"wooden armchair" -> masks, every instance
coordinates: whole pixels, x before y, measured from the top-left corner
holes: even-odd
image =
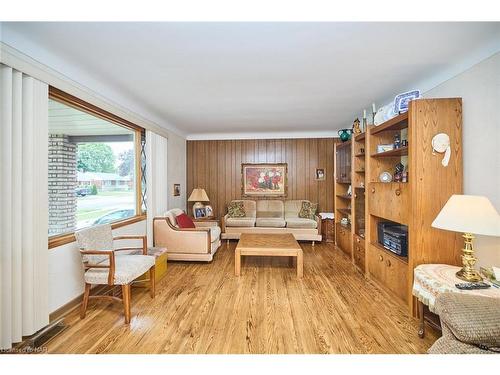
[[[130,307],[131,283],[137,278],[149,270],[150,282],[150,294],[154,299],[155,291],[155,257],[147,255],[147,245],[146,236],[129,235],[113,237],[110,224],[106,224],[85,229],[75,233],[76,241],[81,253],[84,267],[85,290],[81,307],[81,319],[85,318],[89,298],[102,298],[123,302],[126,325],[130,322]],[[142,239],[142,255],[124,254],[115,255],[115,252],[137,250],[136,246],[113,249],[113,242],[119,240],[129,240],[131,239]],[[91,285],[98,285],[121,286],[122,294],[122,299],[108,295],[90,295]]]

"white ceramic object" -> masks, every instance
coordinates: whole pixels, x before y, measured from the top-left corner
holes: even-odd
[[[388,172],[382,172],[379,176],[379,180],[382,182],[387,183],[392,181],[392,175]]]

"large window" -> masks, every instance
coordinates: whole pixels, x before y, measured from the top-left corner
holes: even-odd
[[[142,181],[141,154],[142,130],[134,125],[109,113],[52,88],[51,87],[49,103],[49,238],[59,245],[61,238],[71,240],[74,231],[90,226],[108,223],[115,225],[133,218],[142,218],[144,208],[143,195],[141,191]]]

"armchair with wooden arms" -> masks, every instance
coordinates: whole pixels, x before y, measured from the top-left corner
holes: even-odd
[[[221,230],[217,221],[213,221],[195,222],[196,228],[179,228],[175,217],[185,212],[180,209],[171,209],[165,213],[163,217],[156,217],[153,221],[153,228],[154,246],[167,248],[169,260],[194,261],[205,261],[210,262],[221,244],[220,238]]]
[[[113,238],[111,225],[107,224],[81,230],[75,233],[76,241],[81,254],[84,267],[85,290],[81,307],[81,319],[85,318],[89,298],[104,298],[123,302],[126,325],[130,322],[130,308],[131,284],[137,278],[149,270],[150,282],[150,295],[154,299],[155,291],[155,257],[147,255],[147,243],[146,236],[132,235],[124,235]],[[90,295],[91,285],[98,285],[121,286],[122,294],[122,299],[108,295]],[[115,249],[112,242],[122,240],[130,240],[137,239],[142,240],[142,254],[138,255],[132,254],[114,254],[123,251],[137,250],[137,247],[127,247]]]

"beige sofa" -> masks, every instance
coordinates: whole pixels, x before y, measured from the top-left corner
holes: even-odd
[[[195,222],[196,228],[179,228],[176,220],[176,216],[184,212],[179,209],[173,209],[166,212],[163,217],[157,217],[153,219],[153,239],[155,247],[166,247],[169,261],[173,260],[186,261],[212,261],[214,255],[221,244],[220,236],[221,232],[221,228],[214,222]]]
[[[242,233],[292,233],[297,240],[304,240],[313,241],[313,246],[315,241],[321,241],[321,219],[317,215],[314,220],[310,219],[300,218],[298,216],[304,200],[251,200],[245,199],[243,200],[235,200],[243,203],[246,216],[239,218],[231,218],[226,214],[221,221],[222,233],[221,238],[227,240],[234,239],[238,239]]]

